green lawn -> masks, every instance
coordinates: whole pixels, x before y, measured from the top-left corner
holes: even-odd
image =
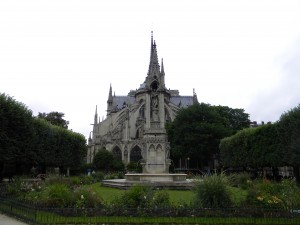
[[[100,183],[96,183],[91,185],[96,192],[102,197],[104,201],[109,203],[110,202],[116,197],[121,195],[125,190],[117,189],[118,188],[105,187],[101,186],[101,184]],[[167,193],[168,191],[170,197],[170,201],[175,204],[185,204],[183,203],[189,204],[193,198],[195,196],[194,195],[193,191],[187,190],[167,190]]]
[[[122,190],[117,188],[103,187],[100,183],[96,183],[91,185],[90,185],[96,192],[98,194],[102,197],[105,202],[110,202],[115,198],[118,196],[119,196],[126,190]]]
[[[190,190],[167,190],[168,194],[169,192],[170,200],[171,202],[177,205],[184,204],[190,204],[194,197],[194,192]]]
[[[188,190],[167,190],[167,193],[168,191],[170,197],[170,201],[176,205],[185,204],[190,204],[190,203],[193,199],[195,195],[194,191]],[[96,183],[91,185],[96,192],[102,197],[104,201],[109,203],[110,202],[116,197],[121,195],[125,190],[123,190],[115,188],[107,187],[102,187],[100,183]],[[240,206],[247,196],[247,191],[242,189],[233,187],[229,187],[229,189],[231,193],[232,199],[236,206]]]

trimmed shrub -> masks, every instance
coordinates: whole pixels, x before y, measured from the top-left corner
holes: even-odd
[[[165,208],[170,206],[170,197],[167,191],[163,190],[158,190],[157,192],[156,190],[152,199],[152,203],[151,203],[154,207],[161,208]]]
[[[69,187],[65,184],[61,184],[55,183],[57,184],[52,184],[48,185],[43,191],[42,189],[39,200],[42,205],[49,207],[67,207],[72,205],[72,193]]]
[[[228,177],[230,182],[232,186],[240,188],[245,190],[246,189],[250,186],[252,182],[251,180],[251,176],[250,174],[246,172],[241,172],[243,173],[238,173],[230,174]]]
[[[230,197],[230,193],[228,187],[229,182],[226,176],[222,174],[218,175],[215,174],[211,176],[205,177],[203,181],[198,181],[195,186],[195,191],[196,195],[194,203],[196,208],[197,207],[212,208],[217,208],[228,207],[232,205],[232,202]]]
[[[91,175],[95,182],[99,182],[103,180],[104,178],[104,173],[102,172],[94,172],[96,173],[92,173]]]
[[[76,189],[75,189],[72,199],[73,205],[77,208],[99,208],[103,205],[103,201],[99,194],[98,194],[90,187],[80,187]]]
[[[94,183],[94,180],[92,176],[82,175],[80,177],[79,175],[80,183],[81,185],[85,185]]]
[[[150,186],[134,185],[118,198],[115,199],[113,203],[117,206],[129,208],[135,208],[139,207],[142,208],[146,208],[150,205],[153,198],[153,191]]]

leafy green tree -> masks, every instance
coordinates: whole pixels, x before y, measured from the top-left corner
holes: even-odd
[[[180,111],[174,121],[167,125],[168,136],[171,144],[171,156],[174,161],[178,162],[178,159],[189,159],[189,167],[196,167],[211,166],[213,159],[218,153],[218,147],[221,139],[234,133],[238,130],[244,127],[249,126],[250,122],[248,118],[248,114],[244,113],[244,110],[240,109],[232,109],[228,107],[218,106],[212,106],[208,104],[200,103],[202,104],[195,104],[187,108]]]
[[[254,128],[254,132],[250,133],[253,135],[249,137],[249,146],[251,146],[251,155],[250,155],[253,167],[257,168],[268,167],[276,167],[285,165],[284,154],[282,150],[282,145],[281,145],[279,128],[277,123],[273,124],[268,124]]]
[[[93,160],[93,166],[98,170],[107,171],[124,171],[125,167],[122,161],[119,160],[114,157],[113,153],[109,151],[104,148],[101,148],[96,154]]]
[[[15,171],[21,174],[23,170],[27,170],[32,160],[36,153],[32,150],[32,145],[31,141],[33,136],[32,121],[32,112],[24,104],[17,101],[11,97],[5,94],[0,94],[0,169],[2,170],[5,164],[12,164],[16,166]]]
[[[220,151],[222,163],[225,167],[243,167],[245,170],[247,166],[256,169],[260,169],[264,167],[276,167],[285,165],[284,154],[282,146],[280,139],[280,135],[279,128],[277,123],[273,124],[268,124],[261,126],[253,128],[249,128],[242,130],[238,132],[233,136],[222,139],[220,143]]]
[[[108,171],[112,170],[114,165],[114,158],[113,154],[104,148],[101,148],[96,154],[93,160],[93,164],[96,169]]]
[[[84,136],[80,134],[66,129],[68,122],[62,119],[65,114],[54,112],[47,114],[41,114],[37,117],[33,117],[31,111],[23,104],[4,94],[0,94],[0,174],[4,171],[6,175],[16,173],[24,173],[28,172],[32,166],[38,166],[40,172],[45,172],[47,166],[58,166],[62,168],[77,168],[82,164],[86,154],[86,141]],[[45,120],[47,119],[58,125],[53,125]]]
[[[249,138],[248,138],[253,130],[249,129],[245,129],[236,133],[235,135],[222,139],[220,143],[220,157],[222,165],[226,167],[246,167],[251,166],[252,162],[250,157],[249,156],[249,152],[252,151],[248,148],[249,146],[248,142]]]
[[[46,167],[49,166],[56,166],[56,160],[55,153],[58,146],[57,142],[58,136],[57,130],[55,130],[51,124],[45,120],[43,119],[38,118],[34,118],[33,124],[34,132],[33,144],[36,152],[34,163],[37,166],[39,166],[39,171],[42,173],[46,173]]]
[[[39,112],[38,116],[36,117],[44,119],[49,122],[53,125],[56,125],[67,129],[69,124],[69,121],[67,121],[64,119],[62,118],[65,116],[64,113],[60,112],[41,113]]]
[[[82,135],[58,126],[52,125],[43,119],[35,118],[34,122],[35,136],[34,140],[36,152],[38,153],[36,158],[36,162],[44,173],[47,166],[57,166],[61,168],[61,170],[65,170],[68,168],[78,168],[83,162],[83,160],[86,155],[86,141],[84,136]]]
[[[298,183],[300,183],[300,176],[299,172],[300,160],[300,103],[298,106],[285,113],[281,115],[279,122],[281,137],[282,145],[284,146],[285,150],[285,160],[287,164],[288,165],[293,166],[294,170],[294,174],[296,178]]]

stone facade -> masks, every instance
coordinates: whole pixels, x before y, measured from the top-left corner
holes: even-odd
[[[136,91],[130,91],[127,96],[117,96],[112,94],[112,86],[110,86],[107,104],[107,117],[102,121],[98,120],[97,107],[95,114],[92,135],[90,135],[88,142],[88,149],[87,162],[91,163],[98,150],[104,147],[120,159],[126,164],[132,161],[140,161],[143,167],[143,173],[155,174],[160,173],[168,173],[170,162],[170,149],[165,128],[166,123],[175,119],[177,113],[180,108],[189,106],[198,101],[195,92],[190,96],[180,96],[178,90],[171,90],[166,88],[165,81],[165,76],[163,59],[160,67],[157,54],[157,46],[151,34],[151,47],[149,69],[145,80]]]

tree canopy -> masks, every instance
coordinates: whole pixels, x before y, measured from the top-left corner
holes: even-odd
[[[124,165],[121,161],[114,157],[113,153],[111,152],[110,152],[104,148],[101,148],[96,154],[93,160],[93,164],[95,168],[101,170],[105,171],[124,170]]]
[[[238,132],[233,136],[222,139],[220,143],[220,147],[221,159],[223,166],[230,167],[242,167],[259,168],[265,166],[281,166],[285,165],[284,155],[282,150],[282,146],[280,142],[280,137],[279,128],[278,124],[268,124],[258,127],[245,129]]]
[[[0,94],[0,163],[17,163],[21,161],[25,162],[29,162],[33,156],[33,154],[31,151],[31,142],[33,135],[32,122],[33,120],[32,115],[32,111],[27,108],[24,104],[17,101],[11,97],[4,94]]]
[[[33,117],[32,112],[23,104],[4,94],[0,94],[0,175],[5,165],[10,165],[9,168],[14,168],[17,173],[25,173],[33,166],[38,167],[43,170],[48,166],[64,168],[68,167],[76,169],[83,161],[86,155],[86,141],[83,135],[66,129],[61,126],[52,125],[44,119]],[[59,115],[63,116],[65,114],[61,113]]]
[[[40,118],[44,119],[49,122],[53,125],[59,126],[67,129],[69,124],[69,121],[67,121],[64,119],[62,118],[65,116],[64,113],[60,112],[41,113],[39,112],[37,117]]]
[[[240,131],[234,135],[223,139],[220,144],[220,148],[222,163],[224,166],[231,167],[248,167],[257,169],[258,168],[267,167],[294,166],[294,173],[299,183],[300,179],[299,173],[300,159],[300,104],[298,106],[285,113],[283,113],[278,121],[272,124],[268,124],[254,128],[250,128]]]
[[[226,106],[212,106],[208,104],[203,103],[199,104],[195,104],[187,108],[180,110],[177,116],[173,122],[167,125],[167,129],[169,140],[171,144],[171,158],[177,162],[180,159],[189,159],[190,167],[198,167],[209,166],[218,152],[218,147],[221,139],[231,135],[243,128],[249,126],[250,122],[248,118],[250,116],[245,113],[243,109],[233,109]]]

